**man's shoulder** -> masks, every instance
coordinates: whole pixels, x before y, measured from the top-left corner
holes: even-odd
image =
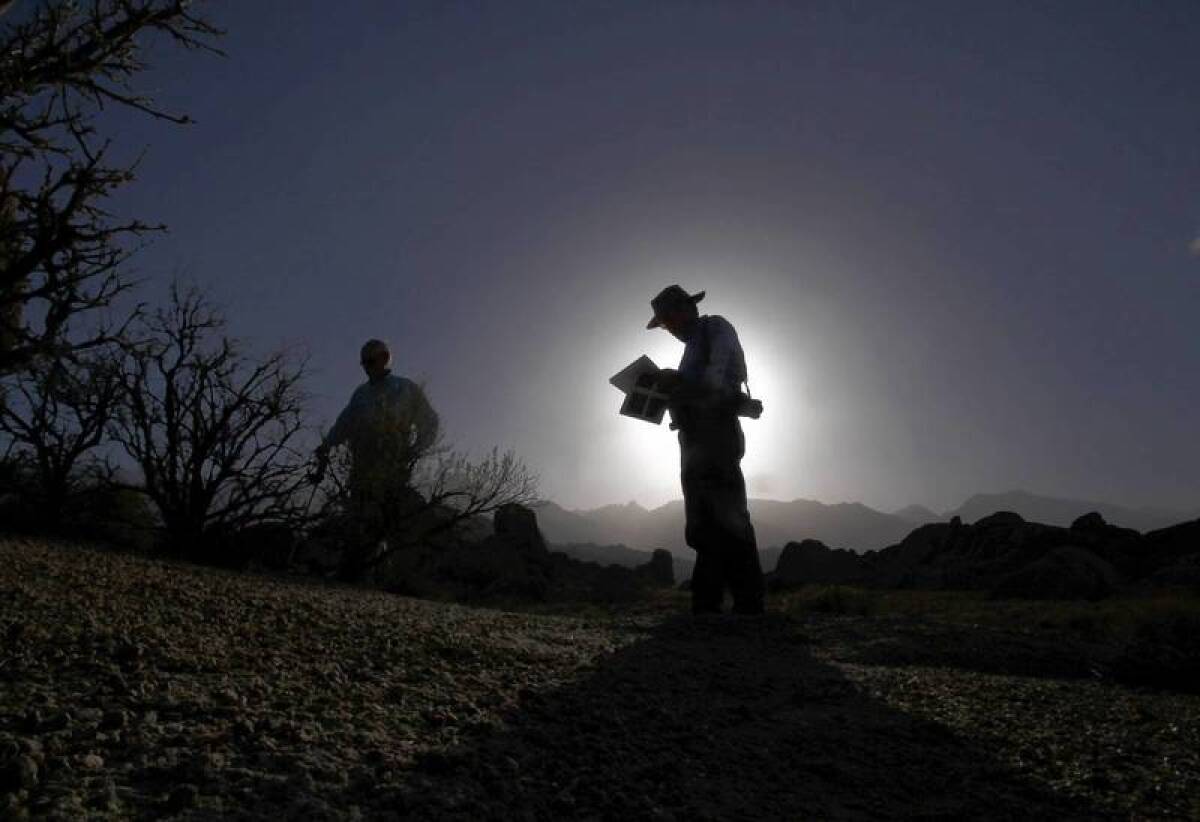
[[[720,315],[705,315],[705,319],[708,333],[713,337],[724,336],[728,336],[737,339],[737,334],[735,328],[726,318]]]
[[[400,376],[389,374],[374,382],[370,380],[361,383],[353,392],[352,399],[356,397],[378,396],[381,394],[401,393],[405,392],[415,385],[412,381]]]
[[[400,392],[406,392],[418,387],[417,383],[406,377],[395,374],[389,374],[385,379],[385,383],[387,388],[393,391]]]
[[[424,395],[421,385],[412,379],[398,375],[391,374],[386,377],[382,388],[389,395],[398,401],[419,401]]]

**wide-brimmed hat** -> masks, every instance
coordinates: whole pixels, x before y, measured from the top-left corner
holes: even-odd
[[[652,329],[662,325],[661,317],[672,310],[685,305],[699,303],[704,297],[706,292],[702,291],[690,295],[681,286],[674,284],[663,289],[651,301],[651,305],[654,315],[647,325],[647,329]]]

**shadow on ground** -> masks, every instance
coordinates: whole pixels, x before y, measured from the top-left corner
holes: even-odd
[[[575,682],[549,693],[526,693],[504,729],[419,758],[402,788],[372,804],[426,817],[503,818],[658,818],[662,819],[935,818],[1089,817],[1101,815],[1010,772],[985,750],[941,726],[899,712],[862,691],[833,666],[815,659],[795,622],[773,615],[757,620],[670,618],[648,630],[644,639],[607,656]]]
[[[1056,634],[1021,633],[987,627],[906,618],[886,620],[878,617],[850,618],[821,618],[821,643],[839,662],[894,667],[916,666],[950,668],[987,674],[1056,679],[1093,679],[1108,663],[1114,652],[1112,648]]]

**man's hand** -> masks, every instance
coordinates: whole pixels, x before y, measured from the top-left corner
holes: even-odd
[[[658,370],[655,380],[654,388],[659,391],[669,394],[677,390],[683,380],[676,369],[667,368]]]
[[[313,463],[309,470],[307,477],[312,484],[318,484],[324,479],[328,464],[328,447],[323,444],[315,450],[314,455]]]

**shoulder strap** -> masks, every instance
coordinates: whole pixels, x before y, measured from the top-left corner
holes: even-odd
[[[707,368],[710,362],[711,356],[711,343],[709,327],[709,318],[706,316],[699,319],[700,347],[701,357],[704,367]]]

